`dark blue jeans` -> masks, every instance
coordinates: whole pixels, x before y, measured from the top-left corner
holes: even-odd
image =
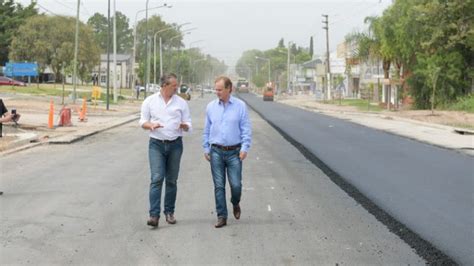
[[[167,214],[174,213],[177,191],[177,181],[179,170],[181,157],[183,150],[183,146],[181,138],[171,143],[164,143],[156,139],[150,138],[149,145],[149,160],[151,176],[150,191],[149,193],[150,209],[149,213],[151,217],[160,217],[161,207],[161,194],[163,181],[165,181],[164,213]]]
[[[211,169],[214,185],[215,198],[217,217],[226,218],[228,215],[226,203],[226,194],[225,190],[226,180],[226,173],[230,184],[231,192],[231,203],[235,205],[239,204],[241,198],[242,184],[242,162],[239,157],[240,149],[226,151],[215,147],[211,147],[210,158]]]

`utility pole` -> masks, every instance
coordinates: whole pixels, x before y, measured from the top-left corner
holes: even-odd
[[[107,70],[106,77],[107,75],[106,88],[106,110],[109,110],[109,89],[110,81],[109,83],[110,77],[110,63],[109,65],[110,59],[110,0],[108,0],[108,14],[107,25],[108,23],[107,30],[107,65],[106,72]]]
[[[74,105],[76,101],[76,96],[77,76],[77,62],[78,52],[79,32],[79,24],[80,4],[80,0],[78,0],[77,3],[77,9],[76,22],[75,41],[74,55],[73,78],[73,101]]]
[[[322,28],[326,30],[326,67],[326,92],[327,100],[329,100],[331,99],[331,95],[330,86],[331,88],[330,80],[331,82],[330,63],[329,44],[329,33],[328,19],[328,15],[322,15],[325,19],[325,21],[321,21],[325,24],[325,27]]]
[[[163,63],[162,59],[163,61],[162,54],[162,39],[160,35],[159,39],[159,43],[160,55],[160,80],[163,75]]]
[[[117,103],[118,99],[117,90],[117,60],[116,55],[117,51],[117,47],[116,22],[116,0],[114,0],[113,5],[113,54],[113,65],[114,63],[113,70],[113,79],[112,77],[113,83],[113,93],[114,103]]]
[[[288,43],[288,47],[287,64],[287,87],[286,92],[288,95],[290,88],[290,47],[292,42],[290,40]]]

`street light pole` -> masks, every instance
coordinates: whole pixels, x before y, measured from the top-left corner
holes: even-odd
[[[157,34],[168,30],[174,29],[174,27],[167,27],[167,28],[160,30],[156,32],[155,31],[154,38],[154,73],[154,84],[156,84],[156,38]],[[162,75],[161,58],[161,36],[160,38],[160,72],[160,76]]]
[[[114,0],[113,3],[113,15],[114,13],[113,20],[113,64],[114,62],[113,71],[113,95],[114,103],[117,103],[118,99],[117,90],[117,60],[116,56],[117,50],[117,42],[116,37],[117,39],[116,30],[116,0]]]
[[[80,0],[78,0],[77,3],[77,10],[75,38],[74,58],[74,62],[73,71],[74,71],[73,78],[73,103],[77,102],[76,101],[76,97],[77,77],[77,62],[78,52],[79,32],[79,18],[80,4]]]
[[[134,39],[133,44],[133,48],[132,67],[132,82],[131,87],[132,91],[135,84],[136,77],[135,72],[135,62],[136,56],[137,36],[137,22],[138,14],[144,12],[148,10],[156,9],[165,7],[170,8],[173,6],[165,4],[164,5],[148,9],[144,9],[137,11],[135,18],[133,33]]]
[[[106,110],[109,110],[109,89],[110,81],[109,83],[110,77],[110,0],[108,0],[108,7],[107,32],[107,63],[106,72],[107,70],[106,77],[107,77],[106,82]]]
[[[149,69],[148,71],[149,66],[148,47],[148,6],[149,0],[147,0],[146,3],[146,7],[145,11],[146,15],[145,20],[145,51],[146,57],[145,64],[145,83],[144,98],[146,98],[147,94],[147,89],[149,82]]]
[[[154,37],[154,84],[156,84],[156,40],[157,34],[168,30],[175,29],[175,27],[173,26],[171,26],[164,29],[158,30],[160,31],[155,32]],[[159,39],[160,59],[160,78],[163,74],[162,53],[162,40],[161,35]],[[185,25],[190,24],[190,22],[187,22],[176,26],[176,29],[178,29],[182,26]]]
[[[326,20],[322,22],[326,25],[322,28],[326,30],[326,65],[327,63],[326,72],[326,86],[327,100],[331,100],[331,82],[330,63],[329,44],[329,33],[328,19],[328,15],[322,15],[325,19]]]

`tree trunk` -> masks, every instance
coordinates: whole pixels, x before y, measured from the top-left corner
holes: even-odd
[[[384,101],[387,105],[388,109],[390,108],[390,99],[391,101],[390,92],[390,84],[386,85],[384,83]],[[389,73],[391,62],[390,60],[385,60],[383,61],[384,79],[389,79]]]

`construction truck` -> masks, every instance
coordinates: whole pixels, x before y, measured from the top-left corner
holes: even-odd
[[[265,87],[263,93],[263,100],[266,101],[274,101],[274,84],[272,82],[268,82]]]

